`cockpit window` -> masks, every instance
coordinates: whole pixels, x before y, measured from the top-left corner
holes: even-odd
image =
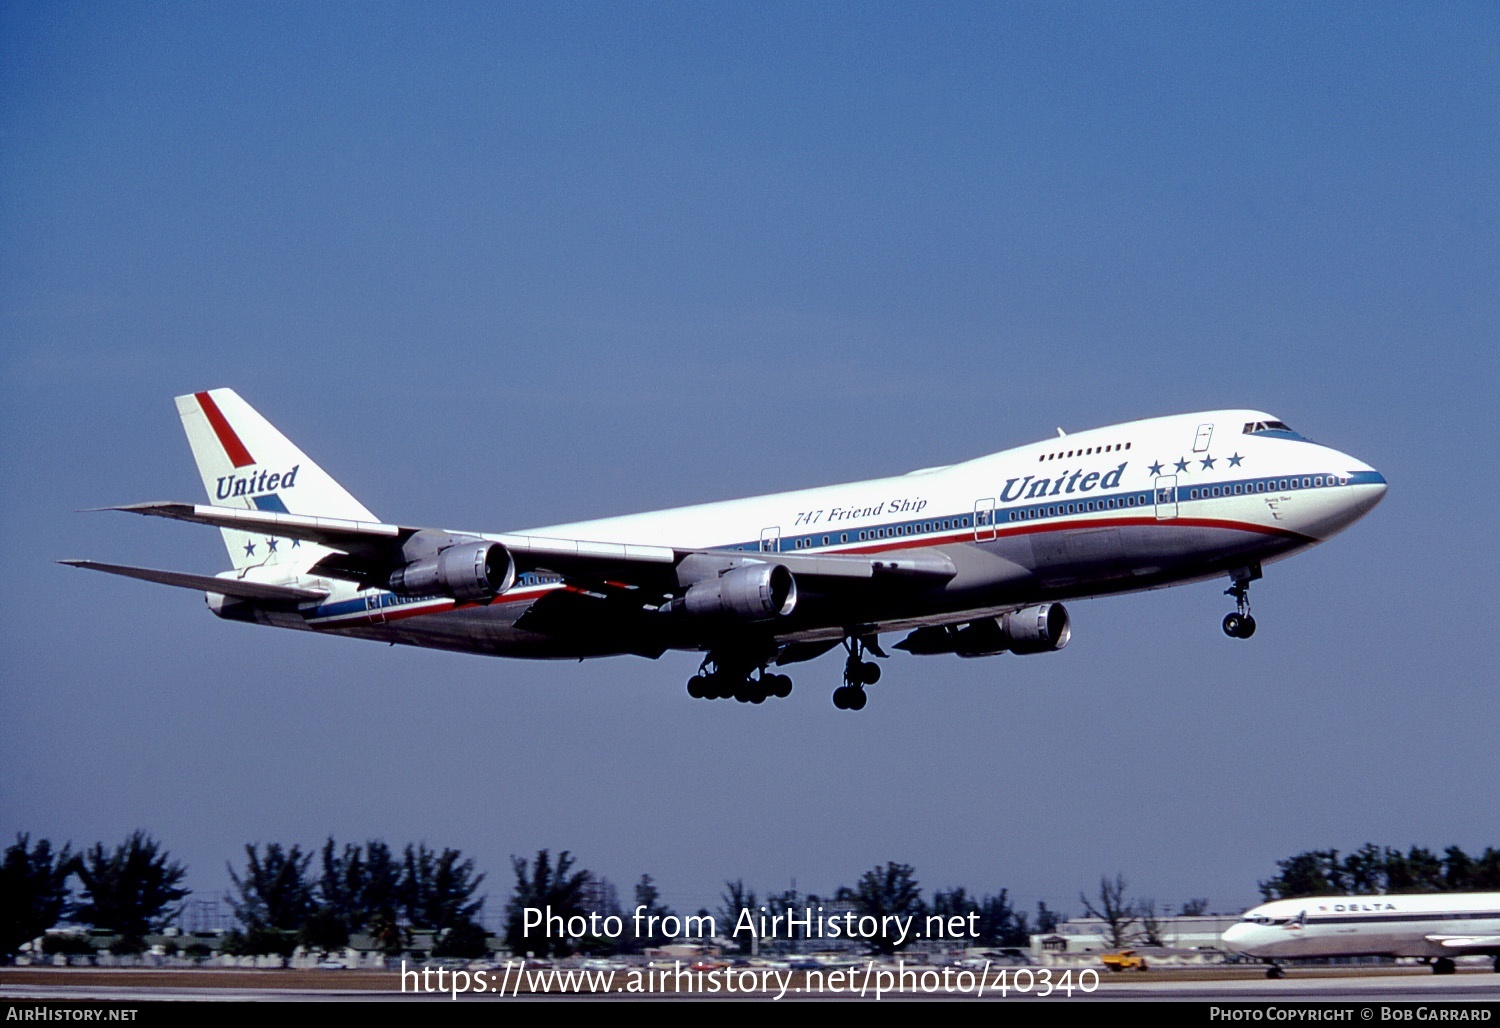
[[[1283,422],[1270,420],[1245,423],[1242,434],[1265,436],[1290,439],[1300,441],[1310,441],[1292,429]]]

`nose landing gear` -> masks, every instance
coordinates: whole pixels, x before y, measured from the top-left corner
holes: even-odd
[[[1222,625],[1225,634],[1233,638],[1248,639],[1253,635],[1256,629],[1255,619],[1251,616],[1248,594],[1250,582],[1263,577],[1259,563],[1231,572],[1231,587],[1224,592],[1236,600],[1237,610],[1225,616]]]

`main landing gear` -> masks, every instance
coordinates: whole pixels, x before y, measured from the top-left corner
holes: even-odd
[[[776,646],[763,646],[721,648],[710,651],[704,658],[697,673],[687,680],[687,691],[694,699],[733,699],[742,703],[760,704],[770,697],[785,698],[791,694],[793,686],[790,676],[769,672],[769,666],[777,655]],[[876,634],[859,635],[849,631],[844,637],[843,644],[848,654],[844,669],[843,685],[833,691],[833,705],[840,710],[862,710],[869,701],[864,687],[877,683],[881,676],[881,667],[863,657],[867,654],[882,658],[888,655],[880,649]]]
[[[765,665],[755,668],[739,668],[719,662],[711,652],[704,660],[697,674],[687,681],[687,692],[695,699],[733,699],[739,702],[759,704],[772,697],[785,698],[791,694],[793,683],[789,676],[767,672]]]
[[[1248,594],[1250,582],[1262,577],[1261,569],[1258,563],[1245,568],[1237,569],[1231,573],[1232,586],[1224,592],[1236,600],[1237,610],[1225,616],[1222,623],[1224,632],[1232,638],[1249,639],[1257,629],[1255,619],[1251,615]]]
[[[868,699],[863,687],[879,682],[881,675],[881,668],[873,662],[862,660],[866,651],[878,657],[888,656],[878,647],[878,638],[873,635],[862,637],[851,634],[845,636],[844,645],[848,653],[844,671],[844,684],[834,691],[832,700],[835,707],[842,710],[860,710],[864,708]]]
[[[1283,978],[1285,973],[1282,967],[1273,962],[1270,962],[1266,972],[1266,977],[1273,980]]]

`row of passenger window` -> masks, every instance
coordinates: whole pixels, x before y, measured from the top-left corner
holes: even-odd
[[[1077,456],[1089,456],[1097,454],[1127,450],[1131,448],[1131,442],[1104,445],[1040,454],[1037,461],[1042,462],[1060,459],[1067,459]]]
[[[856,533],[839,533],[837,543],[872,541],[878,539],[891,538],[971,527],[971,519],[966,517],[938,521],[916,522],[882,528],[863,530]],[[803,537],[792,540],[793,549],[810,548],[819,545],[834,545],[832,535],[823,535],[819,544],[816,537]]]
[[[1014,522],[1063,515],[1132,508],[1148,505],[1151,501],[1151,493],[1140,493],[1094,500],[1008,510],[1008,520]]]
[[[1303,489],[1348,484],[1348,478],[1331,475],[1317,475],[1298,478],[1268,479],[1233,485],[1191,488],[1187,499],[1205,499],[1226,496],[1261,493],[1269,491]]]

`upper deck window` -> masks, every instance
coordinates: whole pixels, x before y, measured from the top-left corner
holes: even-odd
[[[1243,433],[1289,439],[1301,441],[1310,441],[1281,421],[1258,421],[1245,423]]]

